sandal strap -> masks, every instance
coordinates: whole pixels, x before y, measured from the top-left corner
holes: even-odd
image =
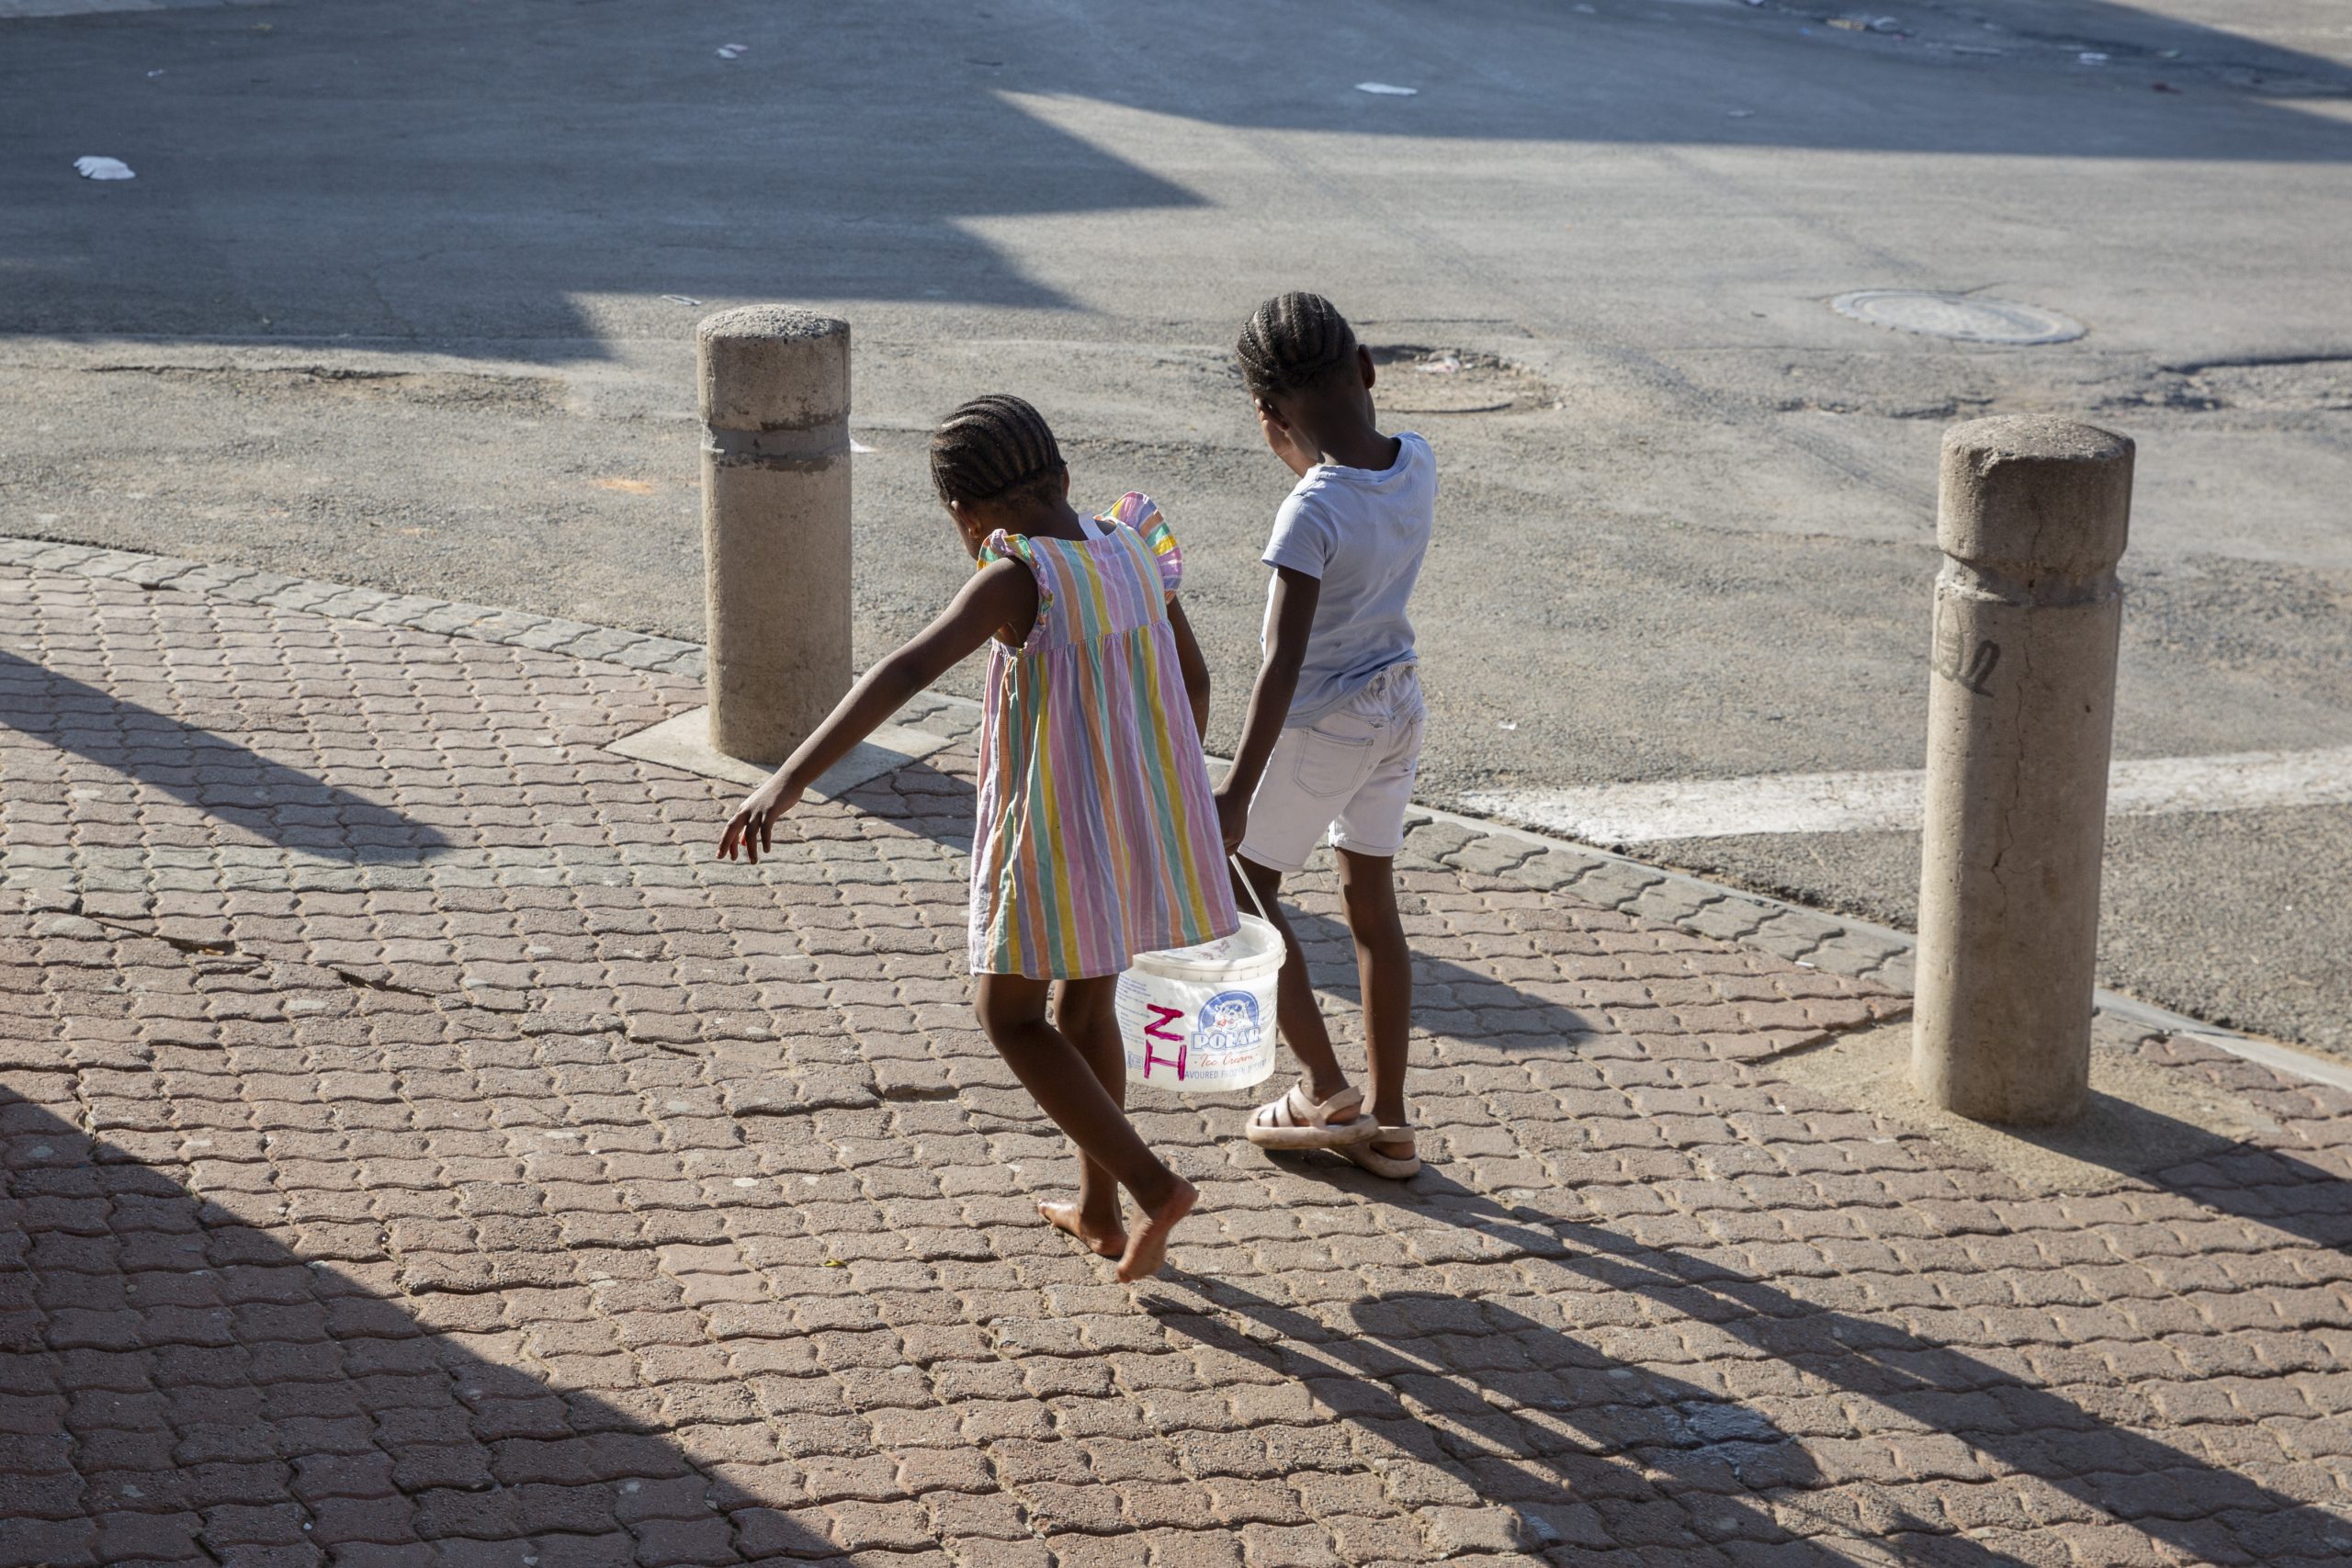
[[[1294,1089],[1273,1101],[1266,1102],[1256,1109],[1251,1117],[1252,1122],[1262,1127],[1288,1129],[1306,1125],[1299,1119],[1295,1104],[1298,1092]]]
[[[1319,1105],[1309,1105],[1303,1090],[1294,1084],[1292,1092],[1301,1105],[1306,1107],[1312,1125],[1328,1126],[1340,1120],[1353,1120],[1353,1114],[1360,1112],[1363,1096],[1360,1088],[1350,1086]],[[1350,1112],[1344,1119],[1339,1112]]]
[[[1334,1113],[1356,1111],[1363,1102],[1362,1089],[1351,1086],[1318,1105],[1308,1100],[1303,1089],[1295,1082],[1287,1092],[1276,1100],[1258,1107],[1251,1119],[1260,1126],[1288,1129],[1328,1128],[1336,1121],[1353,1119]]]

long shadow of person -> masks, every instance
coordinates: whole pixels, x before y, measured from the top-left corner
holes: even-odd
[[[116,1142],[92,1137],[64,1115],[74,1092],[60,1075],[25,1072],[16,1081],[56,1089],[55,1107],[0,1089],[0,1565],[182,1562],[300,1568],[394,1568],[448,1561],[497,1568],[613,1568],[642,1562],[726,1563],[772,1556],[833,1557],[839,1550],[707,1456],[716,1448],[745,1461],[776,1447],[751,1407],[680,1414],[666,1427],[614,1396],[557,1386],[522,1353],[526,1337],[579,1335],[578,1314],[559,1311],[564,1292],[424,1296],[410,1302],[368,1280],[365,1263],[344,1269],[289,1251],[280,1230],[246,1223]],[[222,1158],[211,1176],[249,1199],[257,1136],[222,1134],[187,1159]],[[674,1310],[651,1277],[611,1285],[640,1314]],[[517,1365],[492,1359],[469,1345],[501,1346]],[[557,1316],[533,1323],[526,1301]]]
[[[2153,1108],[2095,1091],[2094,1111],[2110,1132],[2100,1139],[2014,1128],[2011,1134],[2233,1216],[2267,1225],[2323,1247],[2352,1253],[2352,1180],[2278,1144],[2296,1135],[2290,1128],[2267,1143],[2227,1136],[2193,1126]],[[1540,988],[1498,971],[1416,953],[1416,1025],[1443,1034],[1447,1065],[1553,1062],[1579,1055],[1611,1030],[1607,1017],[1560,1001],[1556,987]],[[1357,994],[1351,942],[1344,923],[1312,910],[1293,908],[1288,917],[1307,952],[1318,988],[1340,999],[1345,1017]],[[1324,1160],[1312,1168],[1335,1175],[1344,1168]],[[2317,1156],[2346,1160],[2341,1152],[2323,1151]],[[1620,1038],[1618,1048],[1638,1048],[1638,1042]]]
[[[1876,1407],[1878,1435],[1936,1434],[1961,1441],[1972,1456],[1953,1462],[1951,1480],[2024,1477],[2072,1501],[2080,1523],[2124,1526],[2188,1561],[2335,1563],[2352,1560],[2352,1522],[2086,1407],[1991,1359],[1917,1336],[1892,1321],[1835,1311],[1717,1263],[1638,1245],[1621,1234],[1472,1192],[1432,1170],[1419,1179],[1432,1201],[1420,1211],[1480,1235],[1563,1274],[1578,1291],[1636,1294],[1666,1318],[1729,1337],[1751,1354],[1795,1371]],[[2194,1376],[2188,1362],[2169,1368],[2179,1379]],[[1309,1324],[1293,1313],[1282,1332]],[[2137,1407],[2127,1393],[2116,1408]]]
[[[1850,1564],[1847,1543],[1819,1542],[1790,1527],[1809,1516],[1808,1497],[1829,1483],[1800,1440],[1727,1394],[1600,1353],[1557,1324],[1543,1324],[1499,1302],[1404,1291],[1350,1303],[1348,1327],[1278,1304],[1229,1280],[1196,1281],[1205,1303],[1158,1298],[1150,1308],[1170,1329],[1305,1386],[1360,1439],[1355,1445],[1402,1503],[1425,1507],[1438,1546],[1444,1550],[1651,1549],[1679,1563],[1725,1560],[1719,1551],[1748,1550],[1786,1564]],[[1903,1561],[1985,1568],[2018,1561],[1889,1502],[1872,1516],[1879,1535],[1900,1542]]]
[[[229,738],[119,696],[0,649],[0,724],[18,738],[0,734],[0,746],[11,750],[12,795],[28,802],[47,792],[85,826],[97,824],[136,844],[178,843],[178,829],[158,828],[119,804],[104,802],[101,781],[37,760],[30,751],[51,747],[178,801],[204,819],[187,828],[189,846],[212,846],[211,828],[229,828],[301,856],[353,864],[411,864],[449,845],[443,832],[377,800],[323,781]],[[309,723],[288,704],[278,724],[311,745]],[[250,714],[241,719],[224,713],[224,722],[253,722]]]

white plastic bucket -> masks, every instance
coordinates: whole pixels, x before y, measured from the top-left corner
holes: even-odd
[[[1277,928],[1261,916],[1242,913],[1238,932],[1209,943],[1136,954],[1115,987],[1115,1008],[1125,1044],[1129,1084],[1147,1083],[1177,1091],[1204,1093],[1250,1088],[1272,1075],[1276,1052],[1275,996],[1285,949]]]

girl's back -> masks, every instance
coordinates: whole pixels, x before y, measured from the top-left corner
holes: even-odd
[[[1116,976],[1136,951],[1216,940],[1238,929],[1198,735],[1208,703],[1207,670],[1173,595],[1181,560],[1156,508],[1137,494],[1091,524],[1069,506],[1069,472],[1046,420],[1025,400],[1001,392],[967,400],[941,423],[930,444],[933,485],[978,570],[929,626],[869,669],[823,722],[739,808],[721,833],[720,855],[756,861],[772,847],[775,826],[818,778],[913,696],[987,644],[991,649],[973,871],[971,957],[979,1024],[1028,1092],[1080,1152],[1077,1201],[1039,1201],[1039,1216],[1098,1255],[1118,1258],[1117,1278],[1131,1281],[1155,1273],[1198,1193],[1153,1153],[1124,1113],[1125,1053],[1115,1013]],[[1138,1224],[1128,1226],[1121,1190],[1136,1198]]]
[[[1148,498],[1130,491],[1079,540],[994,533],[979,559],[1019,559],[1035,577],[1039,600],[1035,624],[1020,647],[992,644],[981,737],[978,821],[974,851],[970,963],[976,972],[1076,979],[1117,974],[1136,952],[1191,945],[1230,933],[1238,923],[1222,862],[1214,803],[1167,607],[1182,578],[1182,558],[1165,521]]]

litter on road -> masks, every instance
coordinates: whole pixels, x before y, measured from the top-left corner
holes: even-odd
[[[74,168],[83,178],[94,180],[129,180],[135,177],[132,170],[124,163],[115,158],[99,156],[83,156],[75,160]]]
[[[701,299],[676,294],[665,294],[661,297],[663,300],[685,306],[698,306],[704,303]]]
[[[1386,96],[1418,96],[1418,88],[1374,82],[1363,82],[1356,85],[1356,90],[1369,94]]]
[[[852,437],[850,443],[850,450],[853,455],[872,454],[875,449]]]
[[[730,61],[740,58],[748,49],[747,45],[737,43],[730,43],[720,46],[716,52],[718,58]]]

